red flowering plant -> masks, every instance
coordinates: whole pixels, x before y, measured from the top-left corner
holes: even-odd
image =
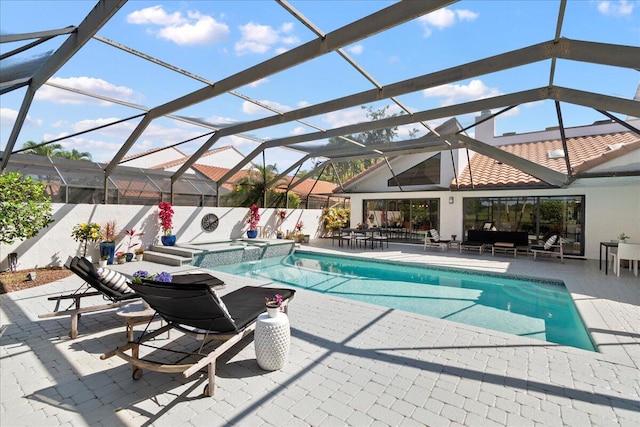
[[[253,203],[249,209],[249,219],[248,217],[247,222],[249,225],[249,230],[256,230],[260,219],[259,209],[257,205]]]
[[[158,204],[159,211],[158,216],[159,214],[160,223],[163,233],[166,237],[172,235],[172,220],[174,212],[173,208],[171,203],[166,202],[162,202]]]

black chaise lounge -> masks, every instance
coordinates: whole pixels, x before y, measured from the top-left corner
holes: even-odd
[[[84,257],[73,257],[67,267],[68,269],[81,278],[84,282],[78,289],[71,293],[47,298],[51,301],[57,301],[53,312],[41,314],[38,318],[47,318],[63,316],[70,316],[71,324],[69,335],[72,339],[78,337],[78,321],[81,314],[117,308],[139,298],[128,286],[128,280],[117,272],[110,270],[105,270],[105,274],[101,275],[92,263]],[[102,296],[108,302],[103,304],[81,307],[81,300],[86,297]],[[70,304],[64,309],[60,310],[61,302],[71,300]]]
[[[167,324],[154,331],[149,331],[149,324],[139,338],[102,355],[102,360],[117,355],[132,365],[134,380],[141,378],[143,368],[152,371],[170,373],[181,373],[187,378],[202,369],[208,366],[208,382],[205,386],[203,394],[208,397],[214,394],[216,359],[246,336],[255,330],[257,316],[266,311],[265,298],[273,299],[276,293],[282,295],[285,312],[288,303],[294,296],[295,290],[246,286],[232,292],[220,298],[211,287],[201,284],[180,284],[146,281],[142,283],[131,283],[132,289],[146,301]],[[189,352],[185,349],[175,349],[175,343],[170,343],[163,347],[149,346],[152,350],[140,358],[140,346],[171,329],[175,329],[202,342],[194,352]],[[179,355],[177,363],[166,363],[167,352]],[[205,350],[205,344],[215,340],[221,343],[209,350]],[[196,360],[186,363],[187,358]]]

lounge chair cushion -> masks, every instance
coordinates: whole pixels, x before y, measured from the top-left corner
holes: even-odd
[[[123,293],[133,292],[131,288],[127,285],[127,277],[116,271],[106,268],[97,268],[97,279],[104,285],[118,292]]]
[[[78,257],[72,260],[72,264],[77,268],[83,272],[88,276],[97,279],[98,277],[98,273],[96,267],[87,259],[83,257]]]
[[[558,236],[554,234],[555,235],[550,236],[545,242],[543,246],[545,250],[548,250],[555,244],[558,237]]]

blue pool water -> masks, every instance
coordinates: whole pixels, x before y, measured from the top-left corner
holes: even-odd
[[[260,279],[268,279],[280,285],[296,287],[448,320],[593,351],[595,349],[569,294],[563,284],[559,282],[525,280],[518,278],[460,270],[437,269],[407,264],[381,262],[297,252],[292,255],[253,262],[219,266],[210,268],[238,275]]]

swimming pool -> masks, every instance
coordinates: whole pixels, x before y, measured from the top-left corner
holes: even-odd
[[[579,348],[592,351],[596,350],[568,292],[561,282],[531,280],[495,274],[486,274],[470,271],[433,268],[408,264],[364,260],[335,256],[297,252],[292,255],[253,262],[219,266],[209,268],[237,275],[270,280],[278,284],[301,288],[420,314]]]

